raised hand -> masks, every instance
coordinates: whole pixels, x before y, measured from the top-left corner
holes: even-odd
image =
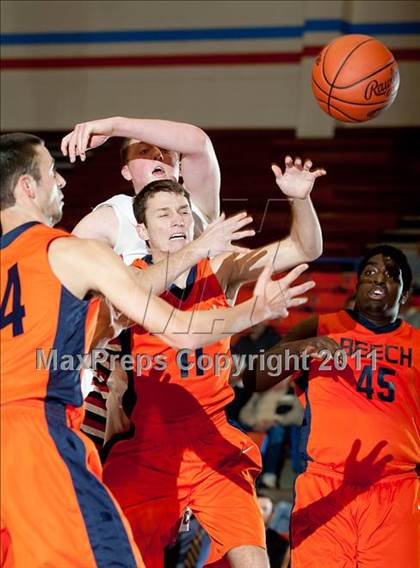
[[[226,219],[223,212],[220,217],[208,225],[201,235],[195,240],[194,245],[198,250],[204,251],[204,254],[213,257],[219,254],[229,252],[244,253],[249,251],[249,249],[232,244],[233,241],[256,235],[253,229],[241,230],[253,221],[252,217],[248,216],[246,210]]]
[[[292,287],[293,282],[308,268],[308,264],[301,264],[294,268],[282,278],[274,281],[271,279],[272,267],[268,265],[263,270],[255,285],[253,295],[255,298],[254,315],[256,320],[261,321],[265,319],[273,319],[279,317],[285,318],[289,315],[288,308],[299,306],[307,302],[307,297],[301,296],[315,286],[315,281],[308,281]]]
[[[276,178],[276,182],[278,186],[287,197],[299,199],[304,199],[308,197],[313,187],[314,183],[317,178],[326,174],[325,169],[317,169],[311,172],[312,164],[311,160],[306,160],[302,167],[302,160],[297,157],[294,162],[290,156],[286,156],[284,174],[278,164],[272,164],[271,168]]]
[[[114,118],[106,118],[77,124],[72,131],[63,138],[61,144],[61,150],[64,156],[69,156],[70,162],[74,163],[78,155],[82,162],[86,160],[86,151],[90,149],[98,147],[108,140],[109,137],[113,136],[114,130]]]

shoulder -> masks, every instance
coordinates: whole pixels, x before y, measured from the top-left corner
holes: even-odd
[[[53,240],[50,245],[49,251],[51,255],[65,255],[65,258],[69,261],[80,261],[87,257],[93,262],[97,261],[97,256],[115,257],[116,255],[106,243],[97,239],[82,239],[74,236],[64,237],[66,238],[59,237]]]
[[[132,210],[133,197],[125,194],[118,194],[113,196],[107,200],[98,204],[93,210],[93,212],[104,208],[109,208],[113,209],[115,208],[128,211]]]
[[[73,234],[83,239],[99,239],[107,242],[110,246],[114,246],[114,245],[118,231],[118,218],[113,208],[105,206],[94,210],[83,218],[76,226],[73,230]]]

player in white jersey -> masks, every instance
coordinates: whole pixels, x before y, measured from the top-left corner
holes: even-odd
[[[102,145],[109,137],[116,136],[125,138],[122,150],[123,165],[121,173],[125,179],[132,182],[135,194],[139,193],[149,182],[160,179],[172,179],[178,181],[182,164],[182,176],[185,186],[191,194],[193,203],[193,211],[199,234],[210,221],[218,217],[219,211],[220,170],[212,144],[208,136],[201,129],[189,124],[159,120],[113,117],[79,124],[62,140],[61,148],[64,154],[69,156],[71,162],[75,162],[77,155],[84,162],[86,150]],[[120,194],[96,206],[91,213],[84,217],[73,230],[73,234],[83,238],[96,238],[107,242],[129,264],[136,258],[147,254],[145,242],[141,241],[135,228],[136,223],[132,210],[132,197]]]

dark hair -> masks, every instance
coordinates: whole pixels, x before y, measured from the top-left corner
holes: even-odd
[[[133,203],[133,209],[134,215],[138,223],[142,223],[146,224],[146,220],[145,213],[148,200],[156,194],[160,192],[172,193],[184,196],[187,200],[190,207],[191,207],[191,202],[190,195],[186,189],[176,181],[170,180],[157,180],[151,182],[144,187],[140,193],[135,196]]]
[[[16,201],[14,194],[14,189],[20,176],[27,174],[31,175],[38,183],[41,178],[36,147],[44,144],[43,140],[34,135],[25,133],[8,133],[0,136],[0,169],[1,173],[0,186],[0,190],[1,210],[14,206]]]
[[[390,257],[397,264],[401,271],[403,283],[403,292],[407,291],[410,289],[412,281],[412,272],[406,256],[400,249],[390,245],[379,245],[369,250],[362,260],[358,268],[357,276],[360,278],[360,276],[365,267],[373,256],[381,254],[386,257]]]

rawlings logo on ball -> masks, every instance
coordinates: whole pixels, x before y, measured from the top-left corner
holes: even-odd
[[[383,96],[387,97],[391,94],[393,81],[392,75],[391,78],[385,81],[379,82],[376,80],[371,81],[367,86],[365,92],[365,99],[370,100],[373,95],[378,96]]]

